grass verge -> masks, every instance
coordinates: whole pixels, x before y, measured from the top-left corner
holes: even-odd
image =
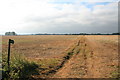
[[[7,60],[7,56],[3,55],[2,64],[2,75],[3,73],[2,77],[7,80],[10,79],[26,78],[31,78],[31,75],[35,74],[39,74],[37,70],[38,66],[36,63],[32,62],[30,62],[24,59],[19,56],[20,57],[14,57],[16,56],[12,57],[11,56],[10,67],[8,70]]]

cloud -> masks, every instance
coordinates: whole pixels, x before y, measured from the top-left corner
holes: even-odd
[[[0,1],[0,11],[1,9],[0,18],[0,27],[1,25],[0,33],[4,33],[7,31],[15,31],[19,33],[61,33],[71,33],[90,32],[90,33],[99,32],[108,33],[113,32],[117,32],[118,27],[117,23],[118,13],[118,7],[117,2],[79,2],[79,0],[74,0],[76,1],[70,0],[66,0],[66,2],[61,0],[61,2],[53,0],[30,0],[14,0],[8,1],[10,0],[3,0],[5,1]]]

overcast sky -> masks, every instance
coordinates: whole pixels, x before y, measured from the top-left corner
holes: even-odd
[[[19,34],[30,33],[80,33],[84,32],[89,33],[96,33],[100,32],[103,33],[107,33],[118,32],[118,0],[0,0],[0,34],[4,34],[6,32],[10,31],[14,31]]]

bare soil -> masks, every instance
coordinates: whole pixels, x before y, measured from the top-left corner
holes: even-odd
[[[68,62],[68,63],[65,64],[64,67],[59,70],[54,76],[55,79],[55,77],[60,78],[108,78],[112,77],[112,72],[113,72],[119,68],[115,68],[118,66],[118,44],[116,41],[115,43],[107,42],[101,42],[101,40],[103,41],[104,38],[109,36],[102,36],[102,39],[100,35],[99,37],[98,35],[97,38],[94,38],[97,36],[84,36],[80,41],[83,41],[79,44],[81,44],[79,54],[73,56]]]
[[[116,75],[117,75],[118,67],[118,36],[116,35],[92,35],[84,36],[66,35],[68,36],[62,35],[52,35],[50,36],[45,35],[41,36],[3,36],[3,41],[2,46],[3,50],[2,51],[3,53],[7,53],[7,40],[10,38],[15,40],[15,43],[12,47],[11,51],[16,55],[20,54],[24,54],[24,58],[25,56],[28,60],[37,62],[38,63],[41,65],[39,69],[38,70],[40,71],[40,75],[33,75],[34,78],[48,77],[51,78],[110,78]]]

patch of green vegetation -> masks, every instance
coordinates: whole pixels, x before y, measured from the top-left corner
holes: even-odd
[[[60,59],[52,58],[48,59],[42,59],[39,61],[37,61],[37,64],[41,65],[42,68],[53,68],[57,66],[60,62]]]
[[[119,78],[120,80],[120,70],[118,66],[111,66],[114,67],[116,70],[111,73],[111,78]]]
[[[7,56],[3,55],[3,59],[2,62],[3,60],[2,67],[2,71],[4,80],[5,79],[9,79],[13,78],[11,79],[24,78],[31,78],[31,75],[35,74],[39,74],[37,69],[38,69],[39,66],[35,63],[34,62],[30,62],[20,57],[15,57],[17,56],[11,57],[10,66],[9,70],[8,68],[7,61]]]
[[[111,78],[120,78],[120,73],[117,71],[115,71],[111,73]]]

